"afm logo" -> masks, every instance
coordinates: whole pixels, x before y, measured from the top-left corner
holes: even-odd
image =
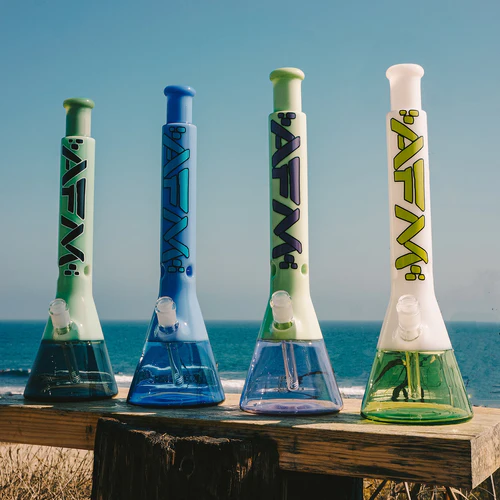
[[[283,259],[279,264],[280,269],[298,269],[295,257],[290,253],[295,251],[302,254],[302,243],[287,232],[300,218],[300,179],[300,158],[293,153],[300,148],[300,136],[294,136],[287,128],[296,117],[295,113],[278,113],[279,122],[271,120],[271,133],[274,137],[276,150],[272,157],[272,178],[279,180],[279,189],[280,197],[293,202],[298,207],[294,209],[276,199],[272,199],[272,207],[274,212],[285,217],[273,229],[275,235],[283,241],[272,249],[272,258],[277,259],[283,257]]]
[[[76,262],[85,262],[85,255],[83,251],[76,246],[75,240],[84,233],[85,227],[86,181],[85,175],[87,167],[87,160],[83,159],[76,153],[84,143],[84,139],[68,139],[68,143],[69,147],[62,145],[62,155],[65,167],[61,183],[61,194],[63,201],[61,208],[61,215],[60,219],[61,225],[69,230],[60,242],[66,253],[59,258],[59,267],[67,266],[64,272],[64,276],[77,276],[80,274]],[[75,179],[81,174],[78,180]]]
[[[189,171],[186,164],[190,157],[190,150],[182,147],[178,142],[186,131],[186,127],[176,126],[168,126],[168,134],[163,134],[164,161],[163,170],[163,224],[163,250],[161,258],[167,272],[172,273],[185,273],[185,268],[180,258],[189,258],[189,248],[176,238],[188,227],[189,197]]]
[[[425,280],[425,276],[422,272],[421,266],[416,264],[422,262],[428,264],[428,255],[425,249],[413,242],[414,237],[425,228],[425,195],[424,160],[418,157],[420,152],[424,147],[424,137],[416,134],[409,126],[414,124],[419,115],[418,110],[400,110],[399,112],[402,122],[391,117],[390,123],[391,131],[397,135],[398,152],[393,159],[394,175],[394,181],[402,183],[404,199],[407,203],[414,205],[411,211],[395,204],[395,217],[409,223],[408,227],[396,238],[397,242],[410,252],[396,258],[395,265],[397,270],[409,268],[405,276],[407,281]],[[410,165],[405,168],[403,166],[411,160]]]

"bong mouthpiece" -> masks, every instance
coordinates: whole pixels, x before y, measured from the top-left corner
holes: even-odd
[[[402,339],[408,341],[414,340],[420,336],[421,326],[421,315],[419,302],[415,296],[411,295],[404,295],[399,298],[396,308],[398,315],[398,332]]]
[[[91,111],[94,107],[94,103],[91,99],[83,98],[71,98],[64,101],[63,105],[67,112],[66,119],[66,136],[85,136],[90,137],[91,133]]]
[[[386,76],[389,80],[390,84],[390,92],[391,110],[406,110],[411,109],[418,110],[422,109],[421,104],[421,79],[424,74],[423,68],[416,64],[399,64],[390,67],[386,72]]]
[[[67,329],[71,323],[68,306],[65,300],[59,298],[52,301],[49,306],[49,312],[52,322],[54,329],[58,330]]]
[[[274,112],[281,111],[293,110],[298,112],[302,111],[301,87],[301,83],[305,76],[302,70],[295,68],[280,68],[271,72],[270,79],[273,84],[273,90]]]
[[[176,85],[169,85],[164,90],[164,94],[167,98],[167,116],[166,123],[192,123],[192,100],[196,93],[193,87]]]
[[[293,313],[292,300],[289,294],[286,291],[280,290],[273,293],[270,303],[272,310],[273,318],[275,323],[280,324],[290,324],[293,320]]]
[[[155,311],[157,315],[158,321],[159,326],[166,329],[172,328],[177,324],[176,309],[176,305],[174,301],[169,297],[164,296],[158,299],[155,306]]]

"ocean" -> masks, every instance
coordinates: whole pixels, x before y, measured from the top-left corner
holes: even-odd
[[[464,322],[448,322],[447,326],[467,391],[474,405],[500,407],[500,325],[496,323]],[[346,398],[362,398],[374,358],[381,322],[358,322],[322,321],[321,325],[324,338],[342,395]],[[251,360],[260,324],[258,321],[237,322],[233,321],[206,321],[207,329],[224,388],[227,393],[240,392]],[[45,323],[41,321],[2,321],[0,325],[0,395],[22,393],[38,348]],[[102,325],[110,357],[118,385],[122,387],[129,386],[143,347],[148,321],[126,322],[103,321]]]

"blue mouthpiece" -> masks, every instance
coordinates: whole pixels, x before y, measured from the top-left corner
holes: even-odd
[[[167,118],[166,123],[192,123],[192,98],[196,93],[194,89],[188,86],[172,85],[164,88],[164,93],[167,98]]]

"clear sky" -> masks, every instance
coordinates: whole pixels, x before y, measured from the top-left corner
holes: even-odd
[[[422,82],[423,108],[428,112],[435,284],[444,319],[497,320],[500,301],[499,163],[497,129],[500,116],[500,2],[492,1],[439,0],[412,2],[390,1],[185,1],[0,1],[0,66],[2,99],[0,122],[0,319],[44,318],[56,284],[60,137],[64,136],[65,118],[62,100],[80,95],[95,100],[92,129],[96,144],[94,267],[94,297],[102,319],[147,319],[158,293],[161,130],[165,120],[164,86],[172,83],[195,87],[194,122],[198,127],[198,296],[206,319],[261,319],[268,298],[269,252],[268,151],[267,115],[272,111],[272,85],[267,77],[275,67],[294,66],[304,70],[303,109],[308,118],[311,292],[319,319],[383,319],[390,292],[389,229],[385,117],[389,109],[389,85],[384,73],[390,65],[405,62],[419,63],[426,70]]]

